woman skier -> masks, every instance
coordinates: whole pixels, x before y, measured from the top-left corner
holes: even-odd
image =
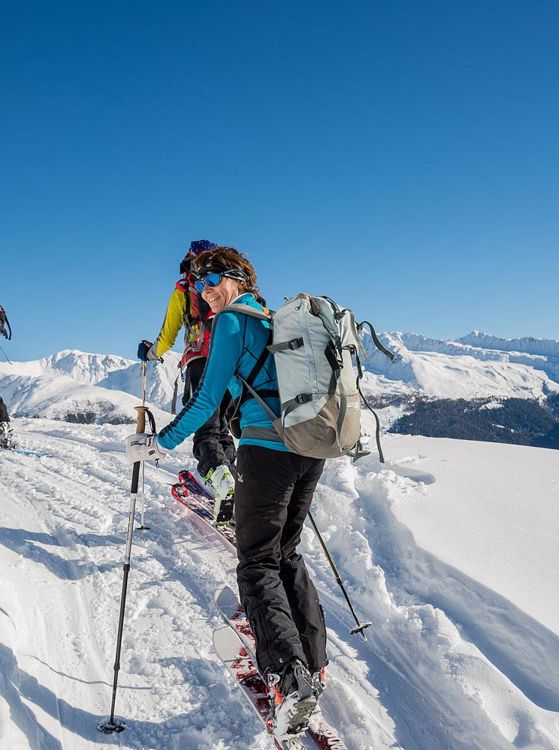
[[[276,413],[281,412],[274,358],[266,349],[271,340],[269,322],[237,311],[221,311],[231,303],[261,310],[254,268],[244,255],[231,248],[218,247],[198,255],[193,264],[197,287],[215,315],[208,360],[199,388],[173,421],[157,435],[133,435],[128,438],[128,455],[131,462],[163,456],[166,449],[173,449],[197,429],[219,405],[227,389],[239,401],[241,436],[238,449],[235,491],[235,518],[238,559],[237,576],[240,598],[254,633],[258,666],[268,683],[274,718],[274,734],[282,741],[305,730],[324,687],[324,668],[327,663],[325,623],[317,593],[297,548],[316,486],[323,470],[324,460],[291,453],[279,439],[270,439],[271,419],[255,399],[244,393],[237,375],[245,379]]]

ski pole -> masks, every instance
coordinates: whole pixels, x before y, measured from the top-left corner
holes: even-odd
[[[335,576],[336,581],[340,587],[349,607],[357,626],[350,631],[351,634],[360,633],[365,640],[367,640],[364,630],[373,624],[370,622],[361,624],[356,614],[339,574],[335,564],[329,552],[311,513],[310,510],[308,515],[314,530],[330,565]]]
[[[3,355],[8,363],[13,364],[9,358],[8,357],[3,348],[0,345],[0,351]]]
[[[116,651],[114,667],[114,678],[110,716],[108,720],[97,725],[98,731],[105,734],[119,733],[126,729],[126,723],[122,720],[115,718],[114,713],[116,699],[122,640],[128,581],[128,577],[130,569],[130,563],[136,501],[138,492],[138,488],[140,467],[142,462],[138,461],[133,464],[128,522],[128,530],[123,569],[123,577]],[[136,433],[143,433],[145,429],[146,412],[149,410],[144,406],[135,407],[137,411]]]
[[[141,481],[140,504],[140,525],[136,530],[149,530],[149,527],[145,526],[144,522],[145,506],[145,462],[142,462],[141,469]],[[147,363],[143,360],[141,366],[141,383],[142,403],[142,407],[145,408],[147,375]],[[152,432],[156,432],[155,427],[153,427]],[[151,416],[150,412],[147,416]]]
[[[149,527],[145,526],[144,522],[145,508],[145,495],[144,491],[145,475],[145,465],[142,461],[141,474],[141,490],[139,494],[140,496],[140,524],[136,529],[140,531],[145,530],[149,530]]]

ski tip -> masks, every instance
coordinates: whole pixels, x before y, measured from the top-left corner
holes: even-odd
[[[219,609],[235,610],[239,609],[240,606],[238,594],[229,585],[225,585],[215,591],[214,599]]]

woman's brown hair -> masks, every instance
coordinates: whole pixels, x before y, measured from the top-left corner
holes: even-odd
[[[193,273],[198,276],[203,276],[209,273],[220,273],[228,270],[235,269],[241,270],[246,276],[247,282],[241,281],[239,282],[245,292],[251,292],[258,294],[256,271],[244,254],[234,248],[225,246],[219,246],[199,254],[193,261]]]

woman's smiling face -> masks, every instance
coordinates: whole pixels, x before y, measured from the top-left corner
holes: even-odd
[[[213,287],[206,285],[201,293],[203,299],[207,302],[214,313],[219,312],[234,299],[242,293],[242,285],[238,280],[223,276],[219,284]]]

